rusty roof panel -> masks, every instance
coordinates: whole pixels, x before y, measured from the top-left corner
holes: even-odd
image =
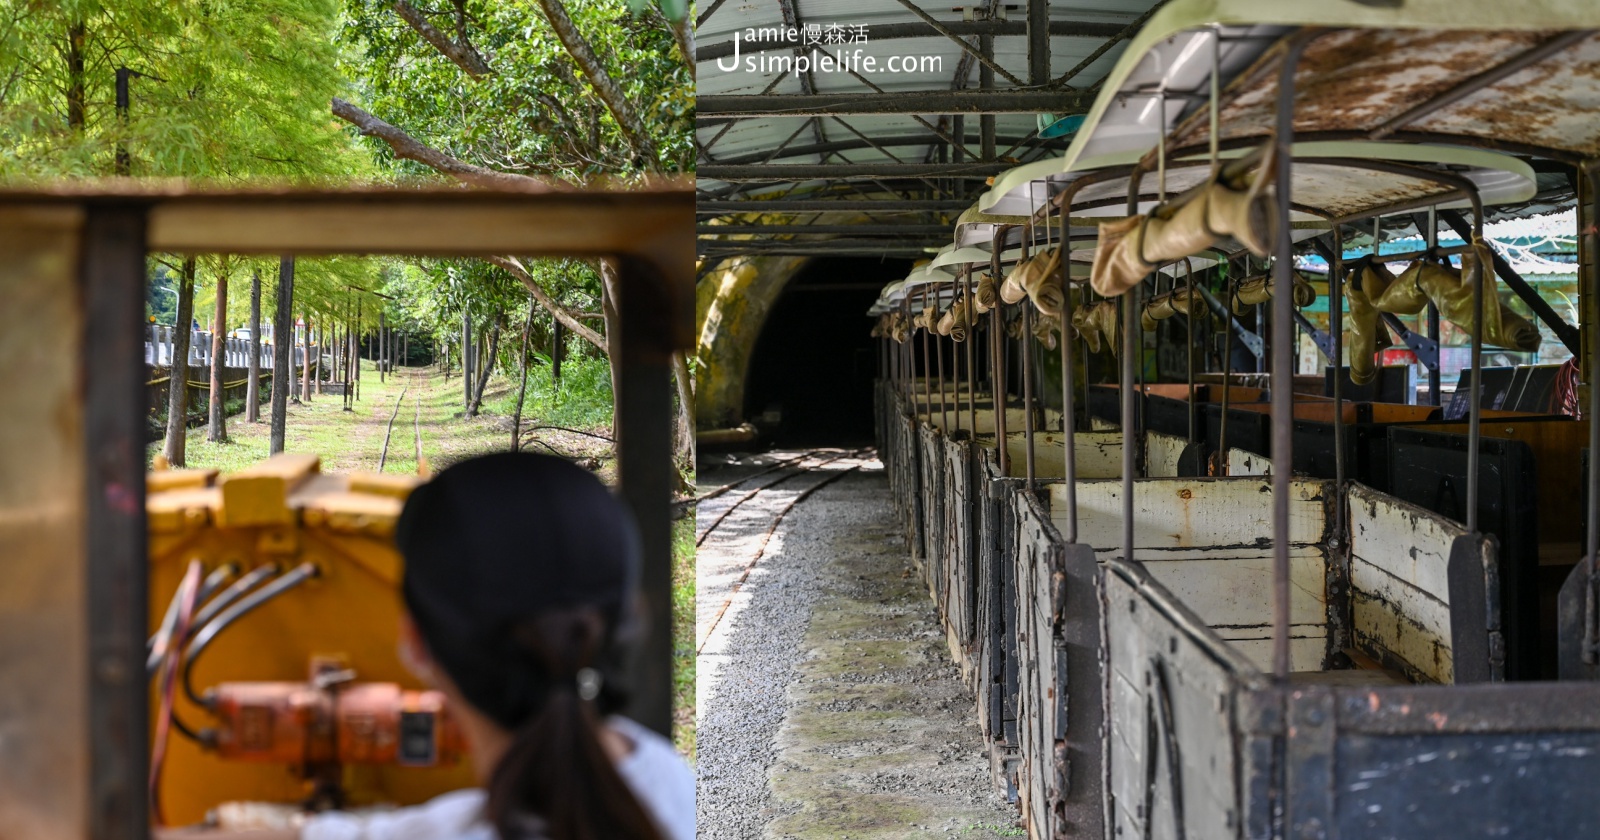
[[[1415,129],[1448,134],[1470,134],[1488,132],[1501,139],[1525,144],[1576,151],[1589,158],[1600,154],[1600,73],[1600,35],[1595,35],[1576,45],[1416,122]]]
[[[1470,77],[1512,59],[1559,33],[1549,31],[1401,30],[1349,30],[1322,35],[1308,47],[1296,73],[1296,134],[1363,134],[1449,90]],[[1590,156],[1600,151],[1600,36],[1592,36],[1576,45],[1400,129],[1488,140],[1480,145],[1512,143]],[[1277,49],[1265,53],[1254,68],[1238,75],[1223,96],[1226,102],[1220,116],[1223,139],[1266,137],[1272,130],[1277,89]],[[1177,147],[1205,144],[1207,115],[1203,105],[1196,105],[1176,134]]]

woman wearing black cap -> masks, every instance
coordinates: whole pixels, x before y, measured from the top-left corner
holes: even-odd
[[[403,591],[408,614],[400,644],[402,657],[420,678],[442,690],[462,727],[483,789],[456,790],[422,805],[368,815],[333,812],[310,817],[293,836],[314,840],[690,840],[695,835],[694,779],[668,740],[616,713],[622,703],[620,659],[630,637],[639,552],[636,531],[628,512],[592,474],[564,460],[542,455],[505,453],[476,458],[449,468],[411,494],[398,523],[395,537],[405,560]]]

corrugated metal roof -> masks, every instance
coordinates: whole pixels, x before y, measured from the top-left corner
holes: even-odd
[[[702,117],[697,133],[703,167],[725,164],[850,164],[938,162],[939,149],[949,147],[927,124],[953,135],[954,120],[942,114],[880,114],[810,118],[767,113],[752,117]],[[821,35],[819,48],[864,66],[870,56],[880,71],[862,74],[883,93],[896,94],[978,89],[981,65],[897,0],[788,0],[795,18]],[[794,47],[751,53],[746,42],[749,35],[787,24],[781,0],[726,0],[697,26],[697,82],[699,96],[802,95],[806,92],[843,96],[872,93],[874,88],[849,73],[812,71],[807,77],[781,69],[794,57]],[[980,181],[968,180],[956,187],[951,178],[897,178],[790,181],[776,170],[771,183],[699,179],[702,197],[763,198],[800,194],[972,200],[984,187]],[[1107,32],[1116,32],[1149,10],[1155,0],[1051,0],[1047,12],[1059,31],[1069,25],[1097,25],[1092,36],[1051,34],[1049,76],[1054,81],[1105,45]],[[1034,114],[995,114],[996,153],[1014,163],[1065,150],[1067,140],[1038,141]],[[1028,77],[1028,39],[1025,33],[1026,4],[997,5],[998,14],[1012,23],[1007,34],[993,35],[993,62],[1020,79]],[[1120,41],[1086,66],[1069,82],[1071,87],[1091,87],[1110,71],[1124,47]],[[922,11],[948,26],[983,18],[985,4],[964,8],[925,6]],[[980,150],[980,117],[968,115],[959,139],[976,158]],[[903,37],[872,39],[870,27],[898,26]],[[908,58],[916,60],[910,70],[887,72],[891,58],[903,65]],[[1017,90],[1017,86],[996,74],[995,90]],[[736,67],[729,50],[736,37],[741,47]],[[1063,104],[1076,98],[1071,88],[1063,88]],[[980,39],[973,34],[963,39],[976,47]],[[863,42],[857,27],[870,28]],[[948,221],[955,213],[935,217]]]

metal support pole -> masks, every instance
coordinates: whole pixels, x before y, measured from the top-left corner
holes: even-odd
[[[1482,394],[1482,352],[1485,305],[1484,297],[1485,277],[1492,269],[1492,265],[1481,265],[1474,275],[1474,317],[1471,347],[1471,365],[1473,373],[1470,389],[1469,421],[1467,510],[1466,527],[1469,533],[1477,534],[1479,518],[1480,461],[1482,409],[1480,405]],[[1481,240],[1482,228],[1484,222],[1482,206],[1475,206],[1473,241]]]
[[[909,291],[902,299],[903,315],[906,320],[907,328],[906,340],[901,345],[899,352],[899,358],[901,378],[901,387],[907,409],[912,408],[912,354],[914,338],[911,332],[911,295]]]
[[[1293,466],[1292,326],[1293,322],[1293,269],[1290,213],[1293,164],[1292,155],[1295,69],[1310,37],[1294,39],[1284,54],[1279,70],[1274,159],[1275,164],[1276,232],[1273,255],[1273,284],[1278,293],[1273,296],[1271,363],[1271,439],[1273,511],[1273,562],[1274,676],[1280,685],[1287,685],[1291,664],[1289,638],[1290,624],[1289,508]]]
[[[960,344],[952,337],[950,342],[951,374],[951,397],[953,421],[953,430],[957,432],[961,431],[962,423],[961,411],[962,354]],[[952,282],[951,308],[958,305],[961,299],[960,278]],[[970,377],[970,368],[967,373]]]
[[[932,390],[928,381],[931,377],[933,368],[930,352],[932,325],[925,323],[922,334],[922,382],[921,393],[917,402],[919,418],[925,411],[931,423],[931,412]],[[924,312],[928,307],[928,291],[930,284],[924,284],[919,291]]]
[[[1123,559],[1130,562],[1134,560],[1135,516],[1134,491],[1135,451],[1132,440],[1135,423],[1135,406],[1134,334],[1139,325],[1136,309],[1138,294],[1143,285],[1143,278],[1125,292],[1118,301],[1121,323],[1121,351],[1119,355],[1119,387],[1121,444],[1122,537],[1121,541]],[[1129,179],[1127,210],[1129,217],[1137,215],[1138,204],[1140,169],[1136,168]],[[1167,130],[1163,125],[1157,129],[1163,133]]]
[[[1023,406],[1026,472],[1027,485],[1030,491],[1036,490],[1036,464],[1034,444],[1035,433],[1033,373],[1033,349],[1034,339],[1032,333],[1034,312],[1031,303],[1024,301],[1022,305],[1023,331],[1021,361],[1023,369]]]
[[[1007,445],[1006,402],[1007,387],[1003,358],[1004,325],[1002,316],[1003,302],[997,300],[995,306],[991,311],[991,372],[995,421],[995,430],[997,465],[1002,476],[1009,475],[1009,455]],[[997,225],[992,236],[992,247],[990,263],[992,277],[999,281],[1001,255],[1006,227]]]
[[[1050,82],[1050,41],[1048,0],[1028,0],[1027,9],[1028,71],[1028,85],[1033,86],[1044,86]]]
[[[645,262],[621,257],[617,261],[618,352],[621,360],[617,411],[617,439],[621,496],[631,509],[638,527],[642,550],[639,596],[643,603],[646,631],[633,662],[632,699],[626,714],[661,734],[670,736],[672,725],[673,602],[672,595],[671,502],[676,476],[672,461],[672,432],[671,326],[663,323],[662,312],[673,310],[667,303],[651,299],[651,292],[661,286],[659,270]]]
[[[1021,352],[1025,457],[1025,471],[1027,486],[1031,493],[1036,490],[1036,464],[1034,444],[1035,420],[1034,416],[1033,369],[1033,304],[1025,298],[1020,302],[1022,323]],[[1033,236],[1032,226],[1024,227],[1019,256],[1019,265],[1029,260]]]
[[[969,427],[972,432],[974,445],[976,445],[977,430],[976,407],[977,373],[976,356],[977,322],[971,276],[971,265],[964,269],[964,279],[963,288],[968,316],[968,337],[966,343],[966,358],[968,393]]]
[[[1078,525],[1076,490],[1075,447],[1076,419],[1074,401],[1075,377],[1071,323],[1073,300],[1071,281],[1071,248],[1068,236],[1070,229],[1070,206],[1064,203],[1061,209],[1061,240],[1062,256],[1059,268],[1064,291],[1061,321],[1062,404],[1063,418],[1064,458],[1063,485],[1067,518],[1063,537],[1068,544],[1077,543]]]
[[[939,390],[940,416],[941,421],[940,428],[941,435],[948,436],[950,430],[949,419],[945,390],[945,377],[943,361],[944,357],[944,346],[940,336],[936,332],[932,340],[935,355],[935,364]],[[936,291],[934,293],[935,307],[934,315],[938,315],[937,304],[939,297]]]
[[[1436,348],[1440,339],[1440,314],[1436,304],[1429,300],[1426,311],[1426,335]],[[1438,363],[1428,368],[1429,403],[1434,406],[1441,405],[1440,391],[1441,385],[1441,369]],[[1430,207],[1427,214],[1428,229],[1425,236],[1426,247],[1431,250],[1437,246],[1437,223],[1436,208]],[[1485,271],[1493,271],[1493,266],[1484,266]]]
[[[992,35],[979,35],[978,42],[980,55],[986,60],[980,62],[979,73],[979,83],[980,95],[984,95],[994,87],[994,73],[992,66],[994,39]],[[979,115],[980,135],[980,151],[983,161],[988,162],[994,161],[996,157],[995,137],[996,133],[996,117],[991,112]],[[996,6],[991,5],[989,14],[992,15]]]
[[[144,638],[148,631],[145,505],[144,436],[145,373],[141,357],[146,221],[143,207],[91,205],[84,220],[78,285],[84,307],[83,423],[85,567],[74,572],[62,568],[64,579],[80,579],[85,587],[87,626],[73,630],[87,636],[88,691],[82,712],[89,752],[82,767],[87,774],[87,808],[83,816],[84,836],[92,840],[141,840],[148,836],[148,689],[144,678]],[[174,388],[184,372],[174,367]]]
[[[1122,431],[1122,538],[1123,560],[1134,561],[1134,527],[1135,517],[1133,480],[1135,469],[1135,447],[1132,440],[1135,420],[1135,406],[1134,335],[1139,326],[1136,307],[1141,282],[1123,294],[1119,302],[1121,309],[1122,349],[1120,361],[1120,420]]]
[[[1596,613],[1600,611],[1600,560],[1600,340],[1596,340],[1594,331],[1599,325],[1594,325],[1587,333],[1589,400],[1583,416],[1588,425],[1587,515],[1584,560],[1589,563],[1590,576],[1585,589],[1585,611],[1580,656],[1582,662],[1589,665],[1600,663],[1600,631]],[[1579,170],[1581,175],[1587,169],[1590,202],[1588,262],[1592,272],[1592,295],[1600,302],[1600,233],[1595,227],[1600,221],[1600,161],[1591,161]]]
[[[1347,433],[1343,418],[1343,312],[1343,242],[1340,227],[1334,223],[1332,232],[1334,247],[1329,276],[1330,304],[1330,327],[1334,359],[1333,397],[1335,406],[1334,427],[1336,458],[1336,493],[1345,493],[1347,474],[1346,445]],[[1342,548],[1348,541],[1345,525],[1345,504],[1335,504],[1335,539],[1339,541],[1337,548]]]

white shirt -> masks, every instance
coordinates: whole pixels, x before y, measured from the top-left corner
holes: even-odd
[[[366,814],[331,812],[309,818],[301,829],[301,840],[498,840],[495,830],[484,820],[485,790],[474,788],[446,793],[420,805]],[[695,784],[692,772],[670,742],[651,730],[627,718],[615,716],[608,719],[608,726],[634,743],[634,750],[617,765],[617,770],[666,840],[695,840]]]

